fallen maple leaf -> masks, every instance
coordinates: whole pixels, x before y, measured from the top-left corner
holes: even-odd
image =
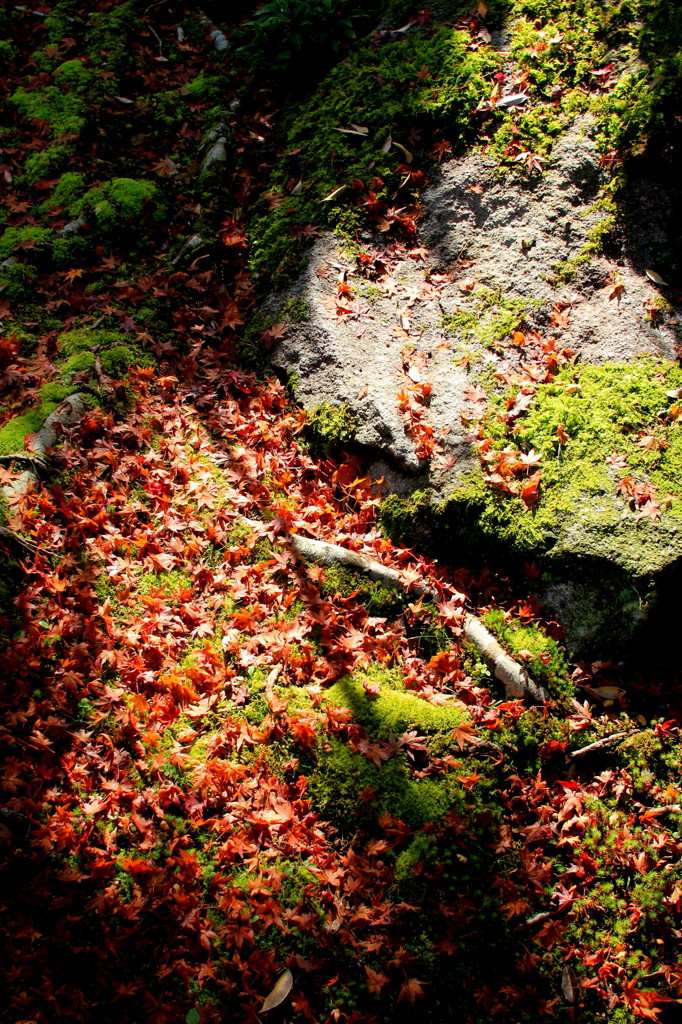
[[[479,741],[475,734],[473,725],[469,723],[463,723],[459,726],[456,726],[451,733],[451,737],[457,744],[460,750],[464,750],[467,744],[478,745]]]
[[[424,999],[425,995],[422,986],[429,983],[419,981],[414,978],[409,978],[401,985],[398,997],[398,1002],[406,998],[413,1007],[417,998]]]
[[[380,995],[384,986],[389,983],[389,978],[384,974],[374,970],[365,964],[364,968],[367,979],[367,985],[369,992],[376,995]]]
[[[625,289],[625,284],[621,276],[618,272],[614,271],[612,275],[610,283],[604,289],[607,293],[608,300],[613,300],[614,298],[619,302]]]

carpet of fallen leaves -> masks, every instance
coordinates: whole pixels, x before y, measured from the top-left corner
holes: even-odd
[[[37,547],[20,556],[3,540],[18,586],[0,654],[2,689],[2,911],[3,1019],[16,1023],[64,1021],[255,1021],[266,997],[288,969],[294,984],[272,1019],[363,1022],[395,1020],[661,1019],[682,995],[679,792],[673,781],[643,785],[621,764],[597,761],[576,772],[564,755],[594,738],[600,698],[582,697],[541,749],[542,768],[514,756],[514,726],[529,713],[465,671],[459,635],[466,600],[473,611],[495,600],[529,622],[538,616],[527,596],[488,571],[448,570],[383,539],[375,524],[380,493],[353,456],[313,459],[304,440],[305,418],[277,379],[245,368],[234,352],[258,295],[248,272],[245,219],[268,174],[262,143],[277,115],[272,96],[235,71],[235,130],[240,160],[227,185],[231,203],[208,259],[178,270],[165,256],[172,235],[190,233],[197,211],[190,170],[205,110],[192,102],[169,157],[170,141],[128,115],[129,98],[175,91],[217,60],[205,28],[178,43],[177,24],[200,15],[171,4],[148,7],[116,85],[119,95],[101,100],[92,134],[80,141],[75,166],[117,167],[159,179],[172,200],[168,222],[144,224],[156,251],[131,264],[113,244],[70,268],[40,272],[30,308],[2,301],[1,396],[4,420],[34,404],[39,386],[54,376],[60,331],[103,322],[116,327],[155,355],[159,368],[134,367],[127,378],[127,406],[96,405],[64,435],[42,487],[13,502],[11,525]],[[449,780],[453,810],[420,826],[374,809],[372,788],[360,790],[356,822],[324,816],[309,789],[309,779],[330,743],[342,744],[384,772],[400,760],[413,780]],[[434,751],[415,730],[380,740],[322,696],[337,679],[372,665],[403,667],[406,685],[433,707],[460,707],[466,716],[446,750]],[[286,542],[285,532],[299,532],[355,549],[437,589],[443,600],[430,612],[416,598],[397,616],[372,615],[356,597],[326,594],[323,568],[301,562]],[[15,9],[13,37],[19,49],[2,89],[50,84],[50,72],[25,63],[31,53],[57,46],[60,61],[79,55],[78,25],[57,45],[44,35],[49,5]],[[37,190],[21,185],[21,161],[46,147],[47,127],[16,119],[21,142],[2,151],[9,224],[31,225]],[[136,319],[152,297],[164,304],[172,326],[163,337]],[[416,440],[425,429],[415,382],[406,379],[404,403]],[[573,674],[588,693],[609,678],[610,666],[581,666]],[[506,488],[515,476],[532,503],[530,464],[517,469],[490,465]],[[678,725],[670,719],[651,731],[661,750],[678,749]],[[451,632],[451,642],[426,651],[423,626]],[[36,351],[22,356],[19,329],[38,335]],[[396,877],[397,857],[410,849],[411,869]],[[16,470],[2,467],[2,483],[11,482]],[[559,722],[548,707],[536,719]]]

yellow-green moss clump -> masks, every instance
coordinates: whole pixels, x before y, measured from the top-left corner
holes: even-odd
[[[344,742],[333,737],[318,746],[314,765],[308,776],[309,789],[314,805],[344,829],[359,816],[389,813],[415,827],[440,820],[464,799],[462,788],[455,776],[445,775],[429,779],[418,779],[411,773],[405,753],[398,749],[387,759],[374,760],[350,749]],[[386,743],[414,730],[430,749],[441,754],[447,749],[458,750],[451,736],[452,730],[466,721],[466,713],[461,706],[432,705],[404,688],[402,670],[373,664],[361,673],[343,678],[327,691],[325,698],[328,703],[350,709],[355,721],[364,727],[371,743]],[[366,684],[379,692],[373,693],[364,689]]]
[[[29,410],[23,414],[12,419],[0,428],[0,455],[6,455],[24,452],[24,439],[26,435],[34,434],[38,431],[49,414],[56,408],[58,403],[54,401],[45,401],[41,405]]]
[[[153,182],[143,179],[120,177],[90,189],[82,198],[74,202],[68,210],[71,215],[85,217],[99,233],[108,233],[118,230],[122,226],[137,222],[142,215],[147,204],[154,205],[158,199],[158,189]]]
[[[527,300],[519,298],[515,299],[503,298],[500,291],[491,289],[480,285],[472,295],[471,308],[459,309],[455,313],[444,316],[443,325],[447,331],[453,333],[460,339],[465,340],[474,339],[487,347],[491,347],[509,337],[513,331],[517,329],[524,317],[528,313],[530,304]]]
[[[307,433],[311,449],[318,454],[325,452],[335,445],[345,445],[353,441],[357,433],[357,419],[352,409],[346,404],[334,404],[325,402],[319,405],[308,414],[307,423]]]
[[[546,686],[553,695],[562,696],[571,696],[575,690],[568,672],[565,658],[557,643],[535,623],[525,623],[509,617],[500,609],[493,609],[481,616],[484,624],[496,637],[509,654],[521,663],[537,683]]]
[[[153,357],[138,345],[133,342],[130,336],[119,332],[104,330],[92,330],[81,328],[62,334],[59,339],[60,356],[64,359],[60,364],[58,383],[69,385],[77,375],[85,373],[94,376],[95,354],[99,355],[102,368],[107,375],[116,379],[124,378],[131,366],[148,366],[154,363]]]
[[[2,490],[0,490],[0,526],[5,526],[9,519],[11,514],[11,511],[8,499]]]
[[[0,428],[0,455],[24,452],[24,436],[37,432],[50,414],[62,401],[82,388],[96,389],[99,383],[95,370],[95,349],[99,355],[104,373],[116,380],[124,379],[131,366],[144,366],[153,365],[154,359],[126,335],[114,331],[78,329],[60,335],[59,340],[60,357],[56,379],[45,383],[40,390],[41,404],[11,419]]]
[[[369,734],[379,739],[387,739],[391,733],[395,735],[414,729],[427,735],[449,732],[464,721],[466,716],[461,707],[431,704],[413,692],[404,689],[402,670],[398,668],[390,669],[380,666],[370,666],[365,672],[344,677],[326,692],[325,696],[328,702],[349,708],[353,713],[354,719],[366,728]],[[379,691],[376,695],[365,688],[366,683],[372,688],[379,686]]]
[[[339,564],[334,564],[325,568],[320,590],[324,596],[356,597],[359,603],[365,606],[370,614],[387,617],[399,614],[405,609],[406,598],[402,591],[384,586],[376,581],[372,581],[368,577]]]

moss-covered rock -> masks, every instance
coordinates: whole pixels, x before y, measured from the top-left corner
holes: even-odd
[[[37,432],[49,414],[56,408],[59,403],[55,401],[44,401],[38,406],[22,414],[11,419],[0,428],[0,455],[6,455],[23,452],[25,448],[24,440],[26,436]]]
[[[74,216],[83,216],[91,223],[95,233],[109,236],[124,228],[138,223],[147,204],[154,208],[154,213],[159,214],[157,186],[149,180],[120,177],[90,189],[83,197],[72,204],[68,212]]]
[[[473,472],[438,505],[429,492],[416,492],[409,500],[392,496],[382,505],[380,521],[387,534],[397,541],[415,540],[448,557],[455,548],[466,556],[486,555],[493,558],[541,557],[548,573],[545,582],[555,601],[568,613],[579,588],[584,599],[573,609],[574,627],[568,629],[578,650],[605,628],[610,642],[618,642],[644,616],[646,603],[658,580],[682,559],[682,428],[678,399],[672,397],[682,386],[682,371],[678,365],[644,356],[630,364],[568,365],[548,383],[540,385],[525,414],[505,423],[504,410],[513,392],[494,398],[482,432],[492,439],[490,466],[495,464],[495,451],[517,464],[504,487],[496,486],[493,474],[487,480],[482,470]],[[524,469],[523,457],[537,460],[534,469],[541,472],[535,503],[524,500],[521,490],[530,469]]]
[[[467,33],[443,26],[432,33],[415,32],[381,47],[359,46],[332,70],[316,93],[290,111],[282,131],[286,134],[285,156],[273,174],[268,194],[281,202],[264,205],[262,213],[251,225],[252,263],[257,270],[289,274],[300,265],[301,241],[306,235],[297,236],[296,228],[312,225],[317,229],[334,226],[343,233],[351,233],[362,221],[362,209],[352,201],[363,183],[381,200],[389,197],[401,183],[400,165],[405,159],[404,151],[390,147],[390,139],[404,140],[415,122],[430,124],[447,121],[451,131],[461,138],[471,132],[470,112],[490,91],[489,83],[500,62],[499,55],[487,47],[471,50]],[[323,200],[343,184],[350,188],[330,201]],[[360,124],[361,131],[354,131],[352,124]],[[300,184],[292,191],[291,182]]]

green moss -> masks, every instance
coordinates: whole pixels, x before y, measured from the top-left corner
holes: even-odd
[[[63,92],[56,85],[48,85],[41,89],[29,91],[20,86],[9,98],[9,102],[13,104],[24,119],[48,125],[55,139],[68,134],[79,134],[86,122],[87,105],[80,96],[73,92]]]
[[[169,90],[164,92],[154,93],[149,99],[138,101],[138,116],[143,116],[146,127],[157,137],[168,137],[179,130],[187,116],[186,104],[176,90]]]
[[[54,76],[57,82],[67,91],[86,98],[92,98],[94,93],[106,89],[106,79],[103,79],[99,72],[88,66],[80,59],[72,59],[61,64],[54,70]]]
[[[436,859],[438,852],[438,844],[434,837],[421,833],[414,837],[407,848],[400,853],[396,860],[395,871],[395,882],[400,882],[413,876],[416,870],[424,866],[430,866]]]
[[[556,285],[566,283],[574,278],[580,268],[590,261],[593,255],[601,251],[605,238],[613,231],[616,221],[615,204],[611,200],[609,204],[613,207],[613,212],[609,213],[590,229],[586,243],[577,255],[555,265],[551,276],[547,278],[551,284]],[[598,205],[604,205],[604,200]]]
[[[77,391],[77,387],[74,385],[61,384],[55,381],[50,381],[41,386],[40,391],[40,395],[43,402],[47,402],[59,404],[69,396]]]
[[[7,227],[0,238],[0,259],[5,259],[9,257],[16,251],[32,250],[47,242],[53,233],[48,229],[33,226]]]
[[[81,199],[85,191],[86,176],[80,172],[68,171],[61,175],[49,198],[40,205],[39,209],[46,211],[53,207],[64,206],[69,211],[73,204]]]
[[[143,30],[143,25],[137,17],[135,0],[123,0],[108,9],[90,12],[88,18],[86,41],[87,52],[93,64],[99,67],[103,67],[117,74],[130,73],[132,48],[129,43],[133,33],[140,34]]]
[[[523,623],[517,620],[507,618],[501,609],[493,609],[482,616],[483,623],[497,638],[510,655],[520,661],[535,681],[546,686],[554,695],[573,696],[574,686],[567,670],[566,659],[555,641],[550,637],[535,623]]]
[[[56,407],[58,403],[53,401],[45,401],[39,406],[9,420],[4,426],[0,427],[0,455],[24,452],[24,439],[26,435],[36,433],[40,428],[47,417]]]
[[[309,413],[307,419],[307,432],[311,449],[319,454],[328,452],[334,445],[346,445],[354,440],[357,432],[357,419],[351,408],[346,404],[336,405],[329,403],[322,403]]]
[[[35,268],[23,263],[18,263],[0,269],[0,294],[13,305],[23,303],[34,294],[33,284]]]
[[[515,721],[509,732],[509,739],[518,752],[518,760],[527,771],[536,772],[542,768],[541,749],[548,743],[568,744],[572,736],[568,721],[545,715],[543,708],[533,707],[526,709]],[[582,732],[579,745],[583,745],[589,741]]]
[[[285,304],[281,312],[285,318],[295,323],[299,323],[304,321],[310,316],[310,308],[308,303],[302,299],[290,299]]]
[[[0,526],[5,526],[11,516],[11,510],[8,499],[4,492],[0,490]],[[2,597],[0,593],[0,609],[2,606]]]
[[[461,707],[431,704],[403,687],[402,670],[371,665],[365,672],[343,678],[326,692],[325,698],[328,702],[349,708],[353,713],[354,718],[364,726],[371,735],[381,739],[387,739],[391,733],[398,735],[413,728],[428,735],[451,731],[466,719]],[[372,687],[379,687],[379,694],[368,693],[365,687],[365,683]]]
[[[145,179],[115,178],[107,183],[89,190],[81,200],[72,206],[70,213],[91,219],[97,232],[108,235],[134,223],[138,226],[146,205],[149,204],[158,210],[158,189],[154,183]]]
[[[503,298],[500,290],[493,290],[480,285],[463,307],[443,318],[443,325],[448,332],[456,334],[459,339],[464,340],[474,339],[486,347],[492,347],[507,337],[519,327],[530,307],[528,300]]]
[[[430,530],[434,517],[433,493],[429,490],[416,490],[410,497],[404,499],[394,494],[383,501],[380,507],[378,519],[382,531],[396,544],[408,542],[420,545],[428,544]]]
[[[87,373],[94,376],[95,351],[99,354],[102,368],[107,375],[117,379],[123,379],[131,366],[143,366],[154,365],[153,357],[139,346],[131,343],[130,336],[118,332],[103,330],[91,330],[80,328],[60,335],[59,340],[60,355],[66,357],[59,367],[59,383],[69,385],[76,374]]]
[[[283,127],[285,156],[272,176],[268,193],[281,196],[281,204],[271,209],[264,204],[250,228],[252,264],[257,270],[292,272],[300,267],[301,243],[296,240],[294,228],[311,224],[318,229],[335,226],[343,234],[352,234],[362,219],[362,210],[352,198],[371,189],[380,199],[391,197],[402,182],[399,166],[405,157],[396,147],[383,154],[382,147],[388,138],[405,140],[410,127],[448,122],[451,136],[460,140],[471,134],[470,111],[490,92],[492,75],[499,68],[500,56],[486,46],[470,50],[468,33],[441,27],[431,34],[416,32],[381,47],[359,46],[329,74],[317,92],[290,111]],[[340,185],[362,182],[329,203],[321,201]],[[347,135],[338,129],[349,129],[354,122],[368,129],[367,135]],[[297,193],[291,193],[290,181],[302,183]],[[401,192],[401,207],[409,201],[408,190]]]
[[[118,345],[102,351],[101,356],[102,367],[107,374],[117,379],[121,379],[132,365],[140,366],[153,365],[153,359],[146,353],[133,346],[126,345]]]
[[[661,419],[658,413],[673,406],[666,392],[682,387],[682,369],[671,363],[644,357],[632,363],[564,367],[551,383],[540,385],[527,413],[507,427],[502,421],[506,403],[516,392],[493,397],[483,433],[493,438],[493,447],[521,456],[534,450],[540,457],[541,477],[536,507],[528,509],[521,498],[486,485],[482,473],[474,470],[439,507],[432,505],[429,492],[418,492],[408,500],[392,496],[382,504],[380,525],[394,540],[432,539],[439,533],[441,551],[449,535],[472,552],[545,553],[558,565],[564,560],[593,559],[622,569],[631,580],[646,579],[670,563],[673,551],[682,551],[682,425],[676,418]],[[621,498],[616,489],[622,477],[629,477],[638,485],[653,484],[661,513],[656,522],[638,519],[640,508]],[[620,469],[607,462],[614,454],[627,460]],[[516,487],[523,482],[524,472],[517,473]],[[563,430],[569,439],[559,441]]]
[[[217,72],[213,70],[202,70],[196,77],[187,83],[185,91],[190,100],[204,103],[209,102],[218,104],[223,101],[229,90],[229,81],[224,73]]]
[[[672,404],[666,393],[682,386],[682,371],[675,365],[644,358],[633,363],[564,368],[552,383],[541,385],[527,415],[519,420],[514,430],[514,442],[522,452],[533,448],[543,456],[541,494],[534,517],[537,525],[546,535],[556,535],[557,524],[565,526],[574,549],[606,554],[637,576],[656,569],[670,556],[661,549],[661,544],[675,544],[682,514],[682,429],[676,418],[663,423],[658,414]],[[616,484],[625,475],[641,482],[651,481],[660,499],[669,494],[675,497],[667,511],[662,505],[659,523],[637,522],[637,512],[617,497]],[[615,454],[625,457],[626,465],[612,469],[606,460]],[[558,438],[560,427],[569,437],[562,445]]]
[[[325,568],[321,591],[323,595],[347,597],[354,594],[358,601],[365,606],[371,615],[390,617],[401,613],[405,609],[406,599],[401,591],[383,586],[378,582],[370,580],[365,576],[339,564],[334,564]]]
[[[325,818],[334,822],[341,831],[353,833],[357,827],[357,823],[364,815],[377,816],[388,813],[415,827],[441,820],[452,806],[451,787],[447,780],[412,780],[403,758],[397,755],[384,763],[381,768],[360,754],[352,752],[344,743],[333,737],[319,750],[317,766],[308,777],[308,787],[313,804]]]
[[[646,799],[654,786],[662,788],[669,784],[678,785],[682,766],[682,758],[678,742],[667,741],[657,734],[653,728],[642,729],[639,724],[624,717],[618,726],[624,730],[632,729],[634,734],[624,739],[615,750],[616,763],[625,768],[631,776],[636,795],[641,799]]]
[[[92,330],[85,328],[79,328],[63,333],[59,337],[59,346],[60,354],[68,356],[78,352],[90,351],[94,347],[104,349],[124,343],[129,341],[128,337],[122,333],[100,329]]]
[[[41,151],[29,154],[24,162],[23,169],[20,179],[21,184],[29,186],[41,181],[50,179],[67,167],[73,156],[73,146],[62,143],[52,145]]]
[[[17,54],[18,50],[15,44],[9,40],[5,39],[0,40],[0,67],[6,75],[8,66]]]
[[[135,589],[137,594],[144,597],[150,596],[152,592],[156,592],[172,600],[176,598],[180,590],[193,590],[193,580],[190,574],[177,570],[171,570],[145,574],[138,578]]]

